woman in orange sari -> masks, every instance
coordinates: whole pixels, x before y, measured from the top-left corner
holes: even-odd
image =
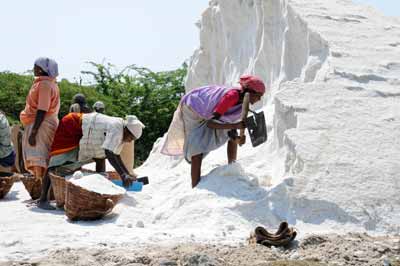
[[[34,64],[34,74],[35,78],[32,86],[26,99],[26,104],[25,108],[20,114],[20,120],[24,127],[24,131],[22,143],[23,147],[23,156],[26,169],[30,172],[37,178],[43,178],[48,165],[50,148],[59,122],[58,117],[60,106],[60,93],[56,81],[58,74],[58,65],[54,60],[47,58],[38,58]]]

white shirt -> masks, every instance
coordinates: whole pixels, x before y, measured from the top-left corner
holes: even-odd
[[[99,113],[90,113],[88,114],[83,114],[82,121],[82,127],[83,135],[80,141],[79,161],[89,160],[93,158],[105,158],[105,148],[115,154],[120,154],[123,146],[123,137],[124,121],[123,119],[109,116]]]

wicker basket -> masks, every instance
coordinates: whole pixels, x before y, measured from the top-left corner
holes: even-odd
[[[54,172],[50,172],[49,175],[51,180],[52,188],[57,207],[61,208],[65,205],[66,191],[66,186],[67,182],[64,176],[69,175],[74,173],[72,172],[61,171],[55,170]],[[118,173],[109,171],[111,172],[106,172],[106,177],[109,179],[120,179]],[[83,169],[84,172],[95,173],[97,173],[95,171],[87,170],[88,169]]]
[[[66,191],[66,184],[67,182],[64,177],[60,176],[55,173],[50,172],[49,175],[51,181],[51,185],[54,193],[54,197],[56,202],[56,206],[60,208],[62,208],[63,207],[65,203]]]
[[[29,174],[25,174],[20,178],[24,185],[26,190],[27,190],[33,200],[35,200],[39,198],[41,194],[41,192],[42,180],[39,178],[35,178],[33,175]]]
[[[0,199],[4,198],[10,190],[13,184],[13,183],[19,179],[19,174],[9,173],[0,172]]]
[[[66,190],[65,209],[67,217],[71,220],[93,220],[100,219],[106,215],[111,212],[114,207],[123,196],[122,194],[114,195],[107,195],[98,193],[84,189],[70,182],[66,182]]]

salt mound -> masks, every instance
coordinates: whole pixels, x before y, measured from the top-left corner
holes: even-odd
[[[111,195],[125,194],[126,190],[123,188],[116,185],[101,175],[100,174],[96,174],[84,175],[82,173],[78,172],[73,175],[73,176],[69,181],[75,185],[76,185],[89,191],[91,191],[102,194]]]
[[[96,246],[125,247],[151,243],[197,242],[237,244],[244,243],[252,230],[259,225],[274,229],[285,219],[298,230],[300,240],[305,234],[331,232],[338,233],[362,231],[398,234],[400,230],[400,140],[399,136],[400,128],[400,19],[385,17],[371,9],[353,4],[350,0],[212,0],[199,25],[201,38],[200,47],[193,56],[188,70],[187,89],[206,84],[234,84],[241,73],[254,73],[261,76],[271,89],[260,106],[265,112],[268,131],[268,142],[253,148],[249,142],[239,148],[237,164],[226,165],[226,146],[209,154],[203,161],[201,182],[195,189],[191,188],[190,165],[181,157],[170,157],[160,154],[162,139],[157,140],[147,161],[137,170],[137,174],[149,176],[151,183],[140,193],[129,193],[122,203],[116,206],[118,216],[95,223],[68,223],[63,216],[45,212],[30,211],[24,204],[30,197],[21,183],[15,184],[9,196],[15,200],[0,201],[0,259],[22,259],[43,256],[43,251],[56,248]],[[123,189],[115,186],[100,175],[90,175],[71,181],[76,185],[101,193],[125,193]]]
[[[266,224],[277,225],[277,221],[286,220],[298,227],[303,223],[306,230],[317,227],[322,230],[339,228],[346,231],[356,229],[378,232],[400,232],[400,206],[399,179],[400,142],[398,136],[400,129],[400,55],[399,51],[400,19],[385,17],[372,9],[357,5],[349,0],[238,0],[212,0],[199,23],[201,44],[191,59],[186,82],[187,90],[207,84],[235,84],[242,73],[256,74],[264,80],[270,90],[257,107],[265,111],[269,141],[253,149],[248,143],[238,150],[238,163],[244,166],[244,170],[258,179],[263,196],[245,203],[239,202],[233,207],[228,203],[213,209],[217,225],[222,225],[227,217],[227,208],[249,224],[257,220]],[[202,168],[203,175],[226,162],[226,148],[222,147],[205,158]],[[162,166],[169,171],[185,167],[179,162],[168,161],[157,154],[157,142],[146,167],[151,168]],[[186,194],[173,194],[177,202],[190,196],[194,200],[194,192]],[[215,190],[217,195],[225,197],[225,185]],[[196,212],[211,216],[206,207]],[[210,190],[210,185],[202,181],[199,186]],[[212,180],[218,177],[215,171],[206,178]],[[187,215],[188,223],[198,217]]]

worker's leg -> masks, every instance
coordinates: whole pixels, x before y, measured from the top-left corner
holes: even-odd
[[[105,159],[99,159],[95,158],[94,160],[96,164],[96,172],[98,173],[107,171],[106,170],[106,168]]]
[[[49,174],[49,170],[47,170],[44,174],[43,178],[42,179],[42,186],[41,195],[37,203],[37,206],[42,209],[49,210],[55,210],[56,208],[50,205],[49,201],[48,200],[48,196],[51,184],[51,182],[48,172]]]
[[[227,147],[227,152],[228,162],[229,164],[235,162],[237,158],[237,149],[238,145],[236,140],[230,139],[229,139]]]
[[[200,181],[201,172],[202,156],[203,158],[202,154],[197,154],[199,155],[192,156],[191,161],[191,172],[192,184],[192,188],[196,187],[197,185]]]
[[[33,169],[33,174],[35,178],[38,178],[43,179],[43,177],[45,173],[45,168],[38,166],[34,166]]]

